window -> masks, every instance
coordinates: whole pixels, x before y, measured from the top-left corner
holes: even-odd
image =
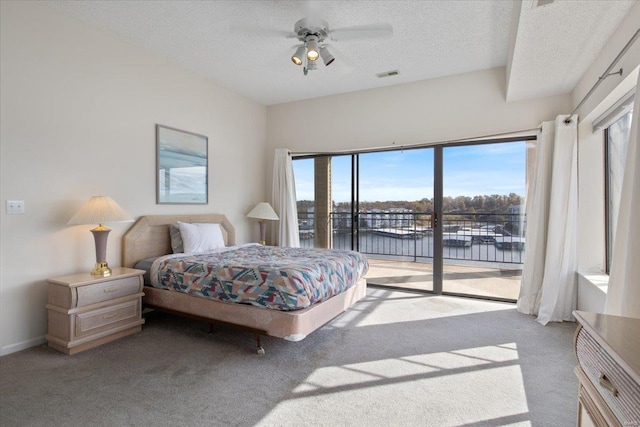
[[[297,202],[299,235],[301,247],[314,247],[314,220],[315,185],[314,180],[315,171],[313,159],[293,160],[292,165],[294,171]]]
[[[428,292],[459,294],[502,300],[515,301],[519,293],[525,241],[524,230],[524,195],[527,173],[533,164],[526,141],[535,140],[534,135],[521,138],[445,145],[417,146],[406,149],[371,151],[294,159],[301,246],[356,250],[369,256],[368,284]]]
[[[629,111],[618,119],[605,129],[605,199],[606,207],[605,211],[606,231],[606,272],[608,273],[610,269],[611,260],[615,239],[615,235],[617,223],[626,155],[630,131],[632,116],[633,111]]]

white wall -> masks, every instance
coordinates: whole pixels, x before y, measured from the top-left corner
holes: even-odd
[[[578,285],[578,309],[601,312],[604,306],[608,277],[604,272],[605,248],[604,141],[602,131],[593,132],[591,123],[636,85],[640,58],[640,41],[636,41],[611,71],[623,70],[623,76],[612,76],[604,80],[587,100],[578,112],[580,119],[578,134],[579,211],[578,222],[578,268],[580,272]],[[585,73],[572,93],[572,102],[574,109],[590,90],[638,29],[640,18],[640,2],[637,2],[627,16],[608,41],[596,59]]]
[[[588,99],[578,113],[580,117],[579,136],[579,193],[580,213],[578,225],[579,270],[602,270],[604,261],[604,156],[603,131],[592,132],[592,123],[596,119],[630,90],[637,82],[637,68],[640,63],[640,40],[636,42],[615,67],[614,71],[623,69],[623,76],[612,76],[606,79]],[[629,14],[611,37],[599,55],[580,81],[572,94],[574,108],[593,86],[637,30],[640,19],[640,1],[631,10]]]
[[[270,149],[286,147],[295,152],[326,152],[395,146],[451,140],[461,138],[474,138],[492,134],[535,128],[544,120],[552,120],[559,114],[570,112],[570,96],[566,95],[506,103],[505,98],[505,68],[498,68],[400,85],[277,105],[268,107],[268,142]]]
[[[266,108],[216,85],[167,61],[60,14],[40,3],[1,1],[0,112],[1,195],[0,298],[0,353],[5,354],[42,342],[46,329],[46,278],[90,270],[96,261],[90,226],[67,226],[66,222],[84,202],[94,195],[110,195],[133,217],[150,214],[221,212],[227,214],[236,226],[239,243],[258,239],[258,227],[243,216],[266,194]],[[155,128],[157,123],[209,136],[209,205],[155,205]],[[108,247],[108,260],[111,266],[120,266],[121,238],[130,224],[113,224]],[[5,215],[5,199],[25,200],[25,215]]]

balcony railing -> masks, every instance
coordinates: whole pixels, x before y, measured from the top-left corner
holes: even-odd
[[[479,262],[518,264],[523,263],[525,239],[523,233],[525,221],[525,216],[521,214],[492,214],[448,213],[443,217],[443,259],[474,263]],[[403,212],[376,212],[372,213],[360,213],[357,220],[359,225],[358,232],[359,252],[383,258],[419,261],[427,261],[434,255],[434,240],[430,214]],[[350,213],[334,212],[329,215],[332,227],[332,247],[336,249],[352,249],[352,217]],[[314,247],[314,214],[300,212],[299,217],[301,247]]]

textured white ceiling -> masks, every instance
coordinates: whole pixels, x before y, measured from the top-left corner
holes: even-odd
[[[624,18],[635,1],[557,1],[544,7],[535,7],[534,0],[522,1],[516,33],[515,44],[510,65],[510,72],[507,95],[509,101],[567,93],[573,89],[586,70],[596,57],[609,37]]]
[[[534,8],[534,0],[512,1],[498,0],[442,1],[297,1],[254,0],[234,1],[102,1],[48,1],[51,6],[89,24],[103,29],[129,42],[161,55],[234,91],[267,105],[410,82],[502,66],[510,59],[508,82],[508,99],[520,99],[566,93],[572,89],[635,1],[558,0],[550,5]],[[290,61],[297,40],[286,37],[297,20],[310,15],[323,18],[334,28],[383,23],[392,24],[393,38],[331,42],[331,49],[337,60],[327,68],[319,61],[318,69],[306,75]],[[400,75],[379,79],[375,74],[398,69]]]

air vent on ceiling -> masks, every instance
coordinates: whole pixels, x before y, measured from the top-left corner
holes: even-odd
[[[397,70],[391,70],[393,71],[389,71],[375,74],[379,78],[394,76],[399,74],[399,71]]]
[[[545,6],[550,4],[554,2],[554,0],[534,0],[533,3],[533,8]]]

